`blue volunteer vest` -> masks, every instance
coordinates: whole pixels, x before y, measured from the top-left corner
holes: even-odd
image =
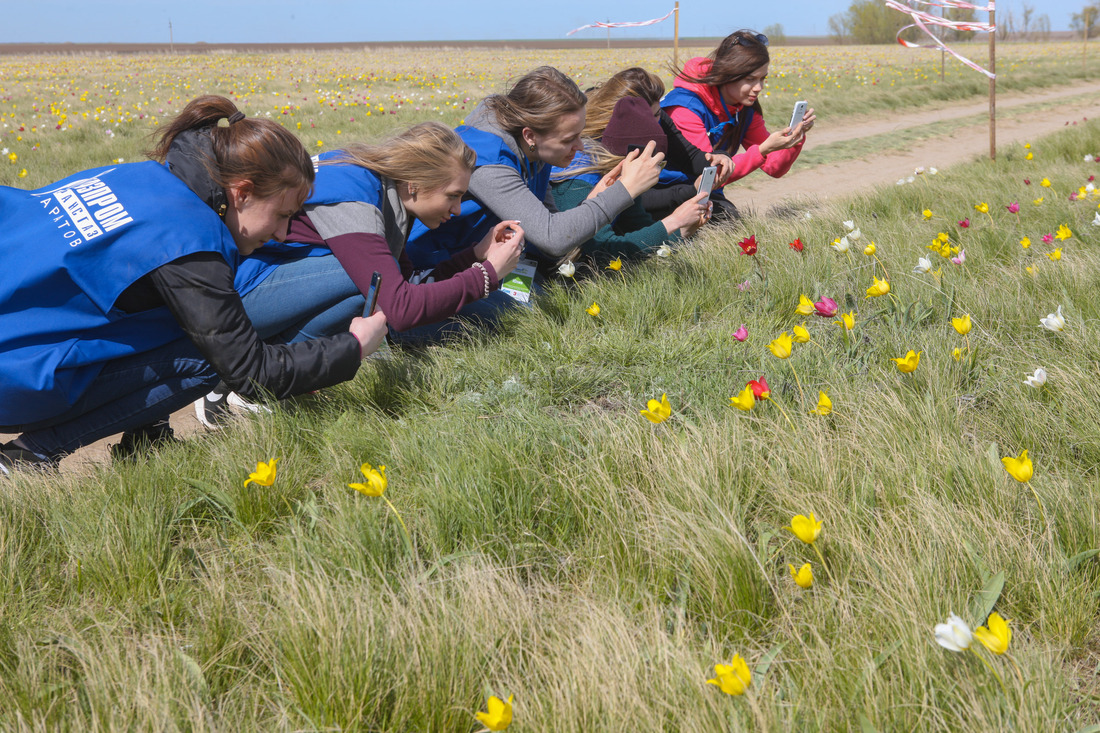
[[[430,229],[417,220],[413,225],[406,248],[409,258],[417,269],[429,269],[476,243],[503,218],[472,196],[462,202],[461,213],[434,230]],[[509,166],[519,171],[531,192],[541,201],[545,200],[549,185],[551,165],[535,164],[519,157],[498,135],[467,126],[459,126],[455,131],[477,155],[477,166],[500,164]]]
[[[701,97],[694,92],[680,87],[675,87],[664,96],[661,101],[661,107],[666,110],[676,107],[684,107],[700,117],[707,130],[712,147],[716,147],[720,141],[725,128],[725,123],[718,118],[707,106]],[[736,126],[741,119],[741,115],[745,115],[744,124],[736,140],[731,140],[731,144],[718,152],[724,152],[732,156],[737,153],[743,141],[744,135],[753,121],[754,110],[750,107],[740,109],[736,115],[732,115],[730,122]]]
[[[13,426],[49,419],[69,410],[108,361],[152,350],[185,336],[166,306],[128,315],[112,307],[122,291],[153,270],[190,253],[219,252],[234,267],[238,252],[231,235],[215,212],[164,166],[153,161],[87,170],[35,191],[0,186],[0,274],[0,425]]]
[[[572,162],[567,168],[562,168],[555,166],[551,166],[551,178],[552,182],[568,180],[579,180],[594,186],[598,183],[601,178],[600,174],[594,170],[586,173],[576,174],[572,172],[591,165],[592,161],[591,157],[583,151],[576,153]]]
[[[309,206],[322,206],[354,201],[362,201],[383,208],[385,193],[381,181],[375,173],[361,166],[353,164],[315,165],[316,175],[312,194],[303,204]],[[239,294],[243,296],[259,285],[280,265],[305,257],[331,255],[331,250],[326,247],[293,242],[280,242],[272,240],[242,260],[238,268],[234,285]],[[340,151],[330,151],[315,157],[318,162],[332,159],[340,155]]]

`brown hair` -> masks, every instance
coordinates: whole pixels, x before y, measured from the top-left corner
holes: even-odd
[[[459,170],[472,173],[476,166],[477,154],[450,128],[438,122],[427,120],[374,145],[358,143],[349,146],[324,163],[349,163],[361,166],[396,181],[414,185],[427,192],[444,188]]]
[[[527,127],[540,134],[546,134],[554,130],[561,116],[583,110],[587,102],[587,98],[574,81],[560,71],[550,66],[541,66],[529,72],[519,79],[507,93],[492,95],[483,101],[494,114],[498,125],[512,136],[518,138],[523,128]]]
[[[632,67],[617,73],[604,83],[589,91],[584,136],[595,139],[601,138],[614,110],[616,103],[621,99],[629,96],[641,98],[650,105],[659,102],[665,91],[663,82],[654,74],[640,67]]]
[[[215,94],[194,98],[156,137],[156,144],[148,156],[163,162],[176,136],[185,131],[205,129],[210,138],[215,159],[207,168],[215,183],[224,188],[236,181],[251,181],[257,198],[266,198],[293,189],[309,190],[314,180],[314,167],[309,155],[298,138],[278,124],[270,120],[244,117],[230,99]],[[224,118],[230,122],[223,126],[219,121]]]

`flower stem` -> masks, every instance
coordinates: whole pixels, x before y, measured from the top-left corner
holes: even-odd
[[[805,407],[806,401],[803,389],[796,371],[793,364],[791,365],[792,373],[795,378],[800,394],[802,406]]]
[[[1027,485],[1039,507],[1043,518],[1044,526],[1048,529],[1050,529],[1050,525],[1045,510],[1045,508],[1037,493],[1029,481],[1028,480]]]
[[[994,676],[998,682],[1001,688],[1006,701],[1008,701],[1007,691],[1002,678],[999,674],[983,656],[977,652],[973,645],[969,647],[969,650],[985,665]]]
[[[811,545],[815,551],[823,568],[824,568],[829,578],[831,584],[835,589],[837,586],[836,582],[830,570],[824,559],[823,555],[815,543],[811,543]]]
[[[383,495],[382,497],[394,514],[403,530],[407,548],[411,558],[413,551],[411,537],[406,525],[396,507],[392,504],[388,498]]]
[[[775,398],[769,395],[769,401],[776,405],[786,419],[793,431],[794,425],[786,411],[775,399]]]
[[[886,276],[886,279],[889,280],[890,278],[888,271],[884,264],[877,256],[878,255],[873,255],[874,260],[878,263],[878,265],[882,267],[883,271]]]

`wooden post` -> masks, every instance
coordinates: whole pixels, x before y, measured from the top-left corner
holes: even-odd
[[[608,23],[607,30],[607,48],[610,49],[611,47],[611,35],[610,20],[608,17],[607,22]]]
[[[674,7],[674,60],[673,64],[678,70],[679,32],[679,20],[680,4],[677,0]]]
[[[1089,35],[1089,16],[1091,7],[1086,6],[1083,11],[1083,22],[1084,30],[1082,64],[1083,62],[1083,73],[1087,79],[1087,46]]]
[[[174,43],[172,26],[172,22],[169,20],[170,42],[170,53],[174,56]]]
[[[995,105],[996,81],[995,76],[990,78],[989,85],[989,113],[990,119],[989,123],[990,157],[994,161],[996,157],[996,109]],[[989,12],[989,24],[991,28],[989,35],[989,72],[995,75],[996,71],[995,60],[995,10],[991,8]]]

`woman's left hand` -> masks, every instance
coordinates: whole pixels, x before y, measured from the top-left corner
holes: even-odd
[[[801,126],[801,132],[803,135],[809,131],[813,126],[816,120],[815,110],[811,107],[805,114]]]
[[[731,157],[723,153],[706,153],[706,159],[709,164],[716,167],[716,174],[715,179],[716,183],[715,187],[720,187],[725,184],[728,178],[734,171]],[[698,190],[699,179],[696,179],[696,187]]]

